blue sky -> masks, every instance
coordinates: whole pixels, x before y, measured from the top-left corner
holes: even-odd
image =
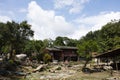
[[[66,36],[70,38],[77,39],[78,39],[83,36],[88,32],[92,30],[93,31],[100,29],[101,29],[102,26],[114,19],[120,19],[120,4],[119,6],[120,0],[0,0],[0,21],[2,22],[11,21],[13,20],[17,22],[20,22],[24,20],[27,20],[30,25],[31,23],[32,27],[31,27],[35,32],[34,40],[35,39],[42,39],[51,38],[53,39],[58,36]]]

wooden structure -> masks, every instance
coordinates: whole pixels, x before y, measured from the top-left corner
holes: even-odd
[[[120,48],[118,49],[117,49],[103,53],[104,54],[100,54],[94,57],[98,58],[118,58],[116,57],[120,56]]]
[[[117,49],[103,53],[104,54],[100,54],[94,57],[96,58],[103,59],[107,61],[111,61],[110,60],[114,63],[111,64],[113,68],[118,70],[119,68],[120,70],[120,48]]]
[[[46,48],[46,49],[51,56],[52,56],[52,60],[64,61],[68,60],[66,61],[77,61],[78,59],[77,48],[75,47],[61,46],[56,46],[52,48]]]

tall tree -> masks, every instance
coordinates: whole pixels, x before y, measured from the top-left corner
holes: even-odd
[[[4,45],[1,47],[8,47],[8,51],[10,52],[10,56],[11,60],[13,57],[13,53],[17,53],[15,52],[20,53],[23,49],[21,48],[24,48],[24,45],[26,41],[30,39],[30,36],[31,38],[34,34],[34,33],[31,29],[31,25],[27,24],[27,21],[24,21],[20,23],[17,23],[13,21],[12,22],[2,23],[5,25],[1,27],[4,27],[1,29],[2,31],[0,34],[1,36],[2,34],[2,40],[5,41]]]
[[[91,40],[96,42],[99,48],[97,52],[102,53],[107,51],[110,50],[118,48],[120,48],[120,20],[116,21],[117,20],[110,22],[103,26],[101,30],[98,30],[93,32],[91,31],[86,34],[86,36],[84,36],[78,41],[80,42],[84,41],[88,41]]]
[[[92,52],[96,52],[98,49],[98,47],[95,41],[89,40],[91,41],[84,41],[80,44],[78,46],[78,52],[79,56],[85,57],[86,61],[83,67],[84,69],[90,60],[91,60],[92,56]]]
[[[53,47],[54,46],[53,43],[54,41],[51,39],[45,39],[43,40],[44,46],[44,48],[49,47]]]
[[[45,48],[44,49],[44,44],[42,40],[31,40],[27,42],[24,49],[24,53],[26,53],[30,58],[39,60],[39,62],[42,58],[42,55]]]
[[[65,46],[64,41],[62,37],[59,36],[55,39],[54,44],[56,46]]]

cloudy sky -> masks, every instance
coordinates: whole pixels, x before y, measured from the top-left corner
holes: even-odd
[[[40,39],[42,40],[48,38],[54,39],[58,36],[64,36],[75,39],[80,39],[80,37],[85,35],[86,33],[90,31],[94,31],[99,29],[108,22],[115,19],[120,19],[120,0],[0,0],[0,22],[5,22],[15,20],[13,21],[20,22],[25,20],[29,21],[27,22],[32,25],[32,28],[35,32],[34,39]]]

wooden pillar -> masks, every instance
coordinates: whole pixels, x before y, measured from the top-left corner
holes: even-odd
[[[77,61],[79,61],[79,56],[77,56]]]
[[[54,60],[54,52],[49,53],[51,54],[52,60],[53,62]]]
[[[99,60],[98,62],[99,58],[97,58],[97,66],[99,66]]]
[[[71,55],[70,57],[70,62],[71,60]]]
[[[118,70],[118,68],[117,61],[115,61],[116,67],[117,72]]]
[[[64,61],[64,55],[63,51],[61,51],[62,55],[62,61]]]

